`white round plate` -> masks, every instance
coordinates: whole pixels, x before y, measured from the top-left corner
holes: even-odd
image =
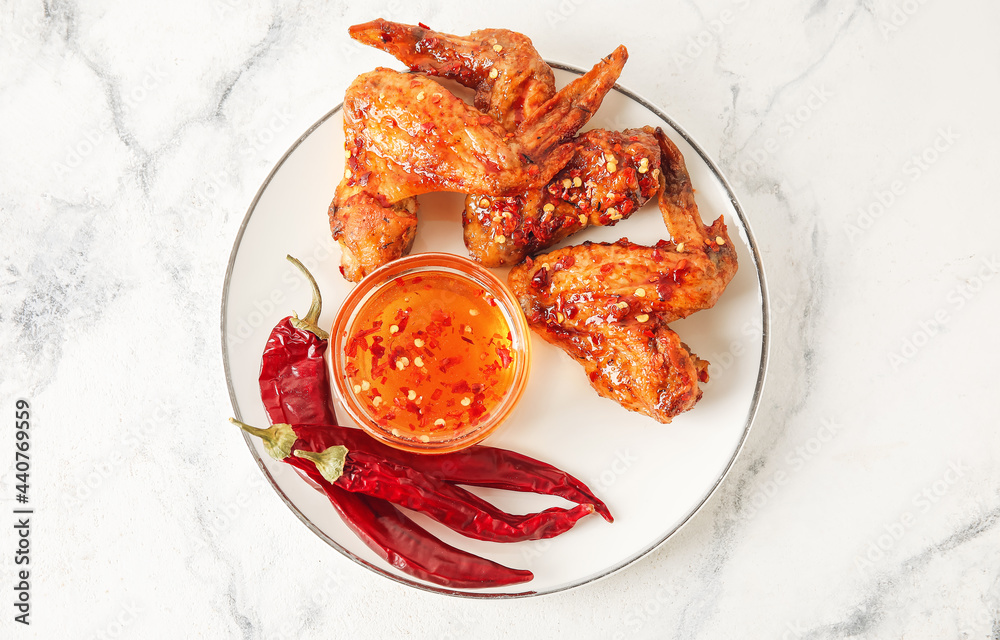
[[[287,505],[309,528],[345,556],[393,580],[429,591],[471,597],[507,597],[548,594],[591,582],[626,566],[662,544],[698,510],[722,480],[737,455],[751,425],[766,367],[768,316],[765,284],[754,239],[730,186],[705,153],[666,115],[635,95],[616,87],[587,127],[617,129],[647,125],[662,127],[684,154],[705,223],[724,215],[738,250],[739,270],[717,305],[671,325],[696,354],[712,363],[702,399],[694,408],[665,426],[598,396],[590,386],[582,368],[561,351],[533,335],[533,359],[527,392],[508,423],[484,444],[506,448],[549,462],[583,480],[607,503],[616,521],[609,524],[596,515],[583,519],[569,532],[549,540],[505,544],[476,541],[461,536],[416,513],[414,519],[450,544],[512,567],[532,570],[533,581],[504,588],[476,590],[448,590],[408,577],[373,554],[343,523],[329,502],[286,465],[269,459],[256,439],[246,439],[264,474]],[[309,305],[309,289],[285,255],[297,256],[315,275],[325,299],[320,325],[328,328],[352,285],[339,274],[340,251],[329,232],[327,210],[344,168],[342,114],[338,106],[303,134],[273,169],[249,208],[232,252],[222,299],[222,335],[225,372],[236,417],[253,425],[267,424],[257,382],[263,346],[274,324],[294,310],[304,314]],[[462,197],[454,194],[432,194],[421,197],[420,223],[413,252],[444,251],[466,256],[461,224]],[[614,227],[593,228],[570,238],[567,243],[625,238],[650,245],[668,235],[654,201]],[[472,489],[510,512],[528,512],[569,503],[557,498],[493,490]],[[581,72],[556,64],[557,87],[563,85]],[[506,269],[494,270],[504,280]]]

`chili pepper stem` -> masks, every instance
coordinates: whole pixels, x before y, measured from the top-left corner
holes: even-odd
[[[230,422],[240,427],[243,431],[262,439],[265,449],[272,458],[281,461],[288,457],[291,453],[291,449],[297,437],[290,425],[281,423],[273,425],[269,428],[262,429],[251,426],[239,421],[234,418],[230,418]]]
[[[342,476],[348,452],[347,448],[341,445],[336,445],[328,448],[321,452],[314,452],[302,450],[296,450],[293,455],[312,461],[320,472],[323,477],[333,484]]]
[[[286,259],[296,266],[307,279],[312,289],[312,298],[311,305],[306,315],[300,319],[294,313],[290,321],[295,328],[311,332],[319,338],[326,341],[329,337],[329,334],[318,326],[318,322],[322,307],[322,297],[316,280],[300,261],[290,255],[286,255]]]

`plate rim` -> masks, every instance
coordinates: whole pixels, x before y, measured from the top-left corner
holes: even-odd
[[[549,595],[566,592],[603,579],[618,572],[662,546],[699,513],[720,487],[744,448],[758,410],[767,370],[770,340],[770,307],[765,274],[756,241],[743,209],[730,183],[714,161],[686,130],[654,104],[632,91],[615,83],[613,89],[646,108],[672,127],[698,155],[723,187],[742,226],[757,276],[758,288],[761,298],[761,350],[756,383],[739,443],[724,468],[698,504],[678,523],[658,540],[618,563],[581,581],[540,592],[531,590],[514,593],[489,593],[457,590],[418,581],[393,574],[351,552],[312,523],[281,489],[259,455],[249,435],[243,432],[243,437],[257,465],[272,488],[296,517],[321,539],[349,559],[362,566],[398,583],[432,593],[472,599],[509,599]],[[294,141],[274,165],[259,187],[244,216],[235,238],[225,274],[221,302],[220,329],[223,365],[231,404],[236,418],[242,420],[237,401],[230,365],[227,328],[226,322],[230,285],[235,262],[245,231],[261,197],[278,171],[289,157],[312,133],[343,108],[342,101],[323,115]],[[573,65],[546,60],[550,67],[582,76],[586,71]]]

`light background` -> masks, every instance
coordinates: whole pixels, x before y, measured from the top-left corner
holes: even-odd
[[[0,636],[20,638],[609,638],[987,638],[1000,636],[1000,440],[996,428],[1000,248],[992,186],[997,172],[1000,7],[993,2],[774,0],[621,4],[568,0],[557,3],[309,2],[38,3],[11,1],[0,5],[0,407],[1,414],[0,541]],[[237,435],[223,426],[231,411],[220,358],[219,301],[230,249],[247,206],[271,167],[305,129],[336,103],[355,74],[395,61],[346,38],[346,26],[380,16],[460,33],[487,26],[523,31],[546,58],[585,67],[623,42],[631,55],[620,81],[670,114],[717,160],[737,191],[759,244],[772,298],[771,362],[758,419],[731,474],[695,519],[652,555],[599,583],[545,598],[498,602],[464,601],[415,591],[376,576],[339,556],[301,525],[268,488]],[[13,413],[17,397],[32,401],[32,624],[28,629],[13,623]]]

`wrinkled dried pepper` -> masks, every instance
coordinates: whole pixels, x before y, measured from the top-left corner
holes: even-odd
[[[454,588],[485,588],[525,582],[533,578],[530,571],[512,569],[447,545],[416,524],[387,501],[347,491],[326,482],[312,462],[292,456],[284,461],[302,471],[322,489],[347,526],[377,555],[408,575],[439,585]],[[304,318],[288,317],[279,322],[270,334],[263,354],[259,382],[262,400],[271,423],[308,422],[336,424],[323,354],[327,347],[327,334],[317,326],[322,304],[320,291],[313,277],[298,260],[288,256],[289,260],[301,270],[311,285],[313,298],[309,311]],[[358,435],[367,438],[361,431],[352,429]]]
[[[403,464],[411,466],[427,475],[440,478],[451,483],[557,496],[579,504],[590,503],[607,522],[614,522],[608,507],[581,481],[552,465],[513,451],[484,445],[478,445],[447,454],[427,455],[415,454],[386,447],[389,456]]]
[[[395,504],[423,513],[462,534],[475,539],[499,542],[512,542],[554,537],[568,530],[581,518],[594,512],[594,506],[588,502],[569,509],[553,508],[542,512],[523,515],[509,514],[464,489],[444,480],[381,455],[382,446],[370,446],[360,438],[351,438],[351,448],[344,446],[344,441],[329,426],[277,424],[268,429],[259,429],[233,421],[247,432],[262,438],[270,455],[282,460],[292,455],[311,460],[330,484],[349,491],[387,500]],[[449,456],[439,453],[433,457]]]
[[[607,506],[582,481],[552,465],[513,451],[482,445],[476,445],[456,452],[429,455],[400,450],[378,442],[358,428],[330,425],[318,429],[296,430],[303,442],[302,448],[309,451],[319,451],[339,443],[351,450],[363,450],[402,466],[409,467],[425,475],[450,483],[556,496],[580,504],[591,504],[606,521],[614,522]]]
[[[529,570],[514,569],[448,545],[419,526],[387,501],[347,491],[328,482],[313,463],[297,456],[290,456],[284,461],[305,472],[325,493],[348,527],[376,554],[391,565],[407,574],[431,583],[451,588],[488,588],[528,582],[534,578]]]
[[[336,420],[332,409],[327,370],[323,356],[327,348],[329,334],[317,326],[322,307],[322,298],[315,279],[297,258],[286,257],[300,270],[309,282],[312,292],[311,306],[304,318],[289,316],[280,321],[270,333],[262,357],[259,383],[262,400],[271,423],[298,423],[334,424]]]

